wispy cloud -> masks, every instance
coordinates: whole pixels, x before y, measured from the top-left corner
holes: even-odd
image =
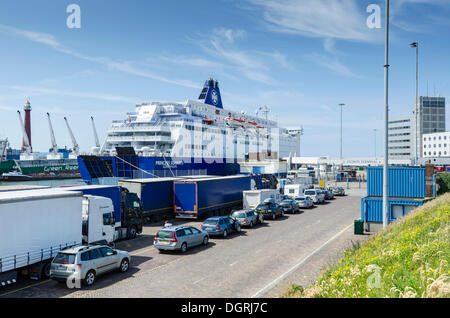
[[[191,81],[185,80],[170,79],[147,70],[143,70],[138,64],[128,61],[115,61],[105,57],[94,57],[82,54],[66,47],[62,44],[53,36],[49,34],[31,31],[0,24],[0,32],[4,32],[8,34],[12,34],[26,39],[31,41],[49,46],[57,51],[74,57],[105,66],[110,70],[114,70],[123,72],[129,74],[168,83],[191,88],[199,88],[199,86]]]
[[[251,3],[262,10],[263,18],[269,28],[273,31],[292,34],[296,34],[308,37],[339,39],[364,42],[373,42],[377,41],[376,33],[366,27],[366,20],[365,11],[358,5],[356,0],[344,0],[340,1],[332,0],[247,0]]]
[[[22,92],[28,96],[34,96],[53,95],[70,97],[74,97],[87,98],[101,100],[111,102],[119,102],[133,104],[141,102],[133,98],[122,96],[106,94],[103,94],[88,92],[73,91],[69,90],[51,89],[42,87],[24,86],[1,86],[1,87],[18,91]]]
[[[310,56],[309,55],[309,59],[319,65],[326,68],[335,73],[339,75],[348,77],[357,78],[363,78],[363,77],[353,72],[347,67],[343,64],[335,57],[330,57],[326,55],[320,54],[314,54]]]

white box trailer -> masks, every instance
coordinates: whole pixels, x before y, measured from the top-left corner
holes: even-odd
[[[284,187],[284,195],[286,195],[293,199],[296,197],[301,196],[302,196],[305,190],[309,187],[303,184],[289,184]]]
[[[261,190],[254,190],[244,191],[243,194],[243,208],[246,209],[253,209],[265,200],[269,198],[273,198],[278,203],[281,199],[279,190],[273,189],[263,189]]]
[[[81,192],[72,192],[59,189],[42,189],[34,190],[0,192],[0,286],[15,282],[19,270],[26,269],[31,279],[39,279],[45,274],[52,259],[59,251],[67,247],[82,244],[82,215],[81,210],[83,197]]]

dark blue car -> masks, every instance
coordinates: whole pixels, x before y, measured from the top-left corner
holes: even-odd
[[[210,236],[219,235],[226,237],[230,234],[235,232],[239,233],[241,229],[239,221],[235,219],[228,216],[219,216],[215,217],[212,217],[205,220],[202,225],[202,230],[206,231]]]

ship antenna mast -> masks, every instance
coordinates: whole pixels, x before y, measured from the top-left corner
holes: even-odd
[[[265,116],[266,122],[268,119],[268,114],[270,110],[269,109],[266,104],[263,109],[263,112]]]

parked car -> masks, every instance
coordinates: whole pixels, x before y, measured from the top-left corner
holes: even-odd
[[[322,203],[325,202],[325,190],[319,187],[316,187],[315,190],[317,190],[318,195],[321,197],[322,197]]]
[[[327,189],[325,190],[323,190],[325,195],[325,200],[330,200],[334,199],[334,195],[331,190]]]
[[[310,190],[305,190],[304,195],[312,200],[314,204],[319,204],[324,202],[324,194],[320,192],[316,189],[308,189]]]
[[[296,197],[295,200],[299,208],[312,208],[314,205],[314,203],[310,197],[306,196],[299,196],[301,197]]]
[[[233,218],[239,221],[242,227],[243,226],[247,226],[252,227],[257,224],[263,223],[264,217],[263,215],[255,212],[256,211],[250,210],[241,210],[237,211],[234,211],[231,216]]]
[[[301,211],[295,200],[287,199],[288,200],[284,200],[280,203],[280,207],[284,213],[290,213],[294,214]]]
[[[67,282],[68,279],[80,279],[85,285],[89,286],[93,285],[96,280],[97,276],[116,270],[123,272],[128,271],[130,265],[131,257],[129,252],[113,249],[105,245],[81,245],[58,252],[51,264],[50,271],[50,278],[62,282]]]
[[[284,212],[277,203],[263,203],[258,205],[255,209],[256,212],[264,215],[264,218],[270,218],[274,220],[278,217],[284,216]]]
[[[335,187],[331,188],[334,195],[337,196],[345,196],[345,192],[344,188],[340,187]]]
[[[230,234],[235,232],[239,233],[241,229],[241,225],[238,219],[226,216],[215,216],[217,217],[212,217],[205,220],[202,225],[202,230],[206,231],[210,235],[218,236],[219,235],[226,237]]]
[[[196,228],[191,226],[169,226],[171,227],[166,227],[157,232],[154,239],[154,247],[160,251],[171,250],[179,250],[183,253],[187,251],[188,248],[200,245],[202,244],[206,246],[209,240],[209,236],[208,232]]]

